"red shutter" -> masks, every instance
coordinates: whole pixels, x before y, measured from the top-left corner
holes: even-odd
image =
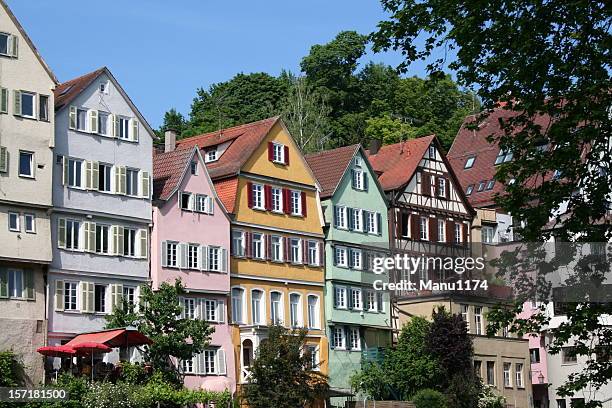
[[[439,184],[441,177],[434,176],[434,193],[435,197],[439,197],[440,195]]]
[[[428,173],[422,173],[421,182],[421,184],[422,194],[426,196],[430,196],[431,192],[430,177]]]
[[[245,254],[247,258],[250,258],[252,255],[252,237],[251,232],[247,232],[249,231],[245,232]]]
[[[395,226],[396,236],[397,240],[405,235],[405,231],[403,229],[403,222],[402,224],[404,213],[402,210],[398,209],[395,212],[395,220],[396,224]]]
[[[271,246],[271,235],[267,234],[264,236],[265,240],[265,252],[266,250],[265,257],[268,260],[272,259],[271,258],[271,253],[272,255]]]
[[[289,165],[289,150],[288,146],[284,146],[284,153],[285,165]]]
[[[309,264],[310,262],[309,258],[308,241],[307,241],[303,239],[301,240],[303,253],[302,259],[302,263],[305,264]]]
[[[290,261],[291,263],[291,254],[290,237],[285,237],[284,240],[285,246],[284,257],[285,262],[289,263]]]
[[[291,212],[291,203],[290,190],[285,188],[284,190],[283,188],[283,209],[285,214],[290,214]]]
[[[318,266],[320,266],[324,265],[325,261],[325,248],[324,243],[320,242],[318,244],[318,249],[319,259]]]
[[[414,214],[414,213],[410,215],[411,221],[411,238],[414,240],[419,240],[421,236],[420,233],[420,219],[419,214]]]
[[[435,218],[429,218],[429,240],[432,242],[436,242],[438,239],[437,223],[437,219]]]
[[[246,187],[247,185],[248,208],[253,208],[253,185],[251,182],[247,182]]]
[[[268,159],[269,161],[273,161],[273,151],[274,147],[273,146],[273,142],[268,142]]]
[[[301,198],[302,216],[305,217],[307,216],[307,204],[305,191],[304,193],[302,190],[301,194]]]
[[[272,201],[271,186],[265,184],[264,189],[264,199],[265,203],[264,208],[265,206],[266,210],[271,211],[272,209]]]
[[[454,243],[454,222],[448,221],[447,219],[446,224],[446,242],[449,243]]]
[[[468,244],[468,239],[467,226],[465,223],[461,223],[462,234],[463,244],[467,246]]]

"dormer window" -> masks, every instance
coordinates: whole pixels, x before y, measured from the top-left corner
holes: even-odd
[[[472,194],[474,187],[474,186],[472,183],[470,186],[469,184],[466,190],[466,196],[468,196]]]
[[[205,162],[213,162],[218,160],[218,152],[216,147],[207,151],[205,157]]]
[[[464,168],[464,169],[468,169],[473,167],[475,160],[476,157],[475,156],[471,156],[470,158],[469,156],[465,163]]]
[[[513,156],[512,152],[502,149],[501,148],[495,161],[495,165],[497,165],[508,162],[512,160]]]
[[[495,180],[490,180],[487,184],[485,189],[488,190],[492,190],[495,184]]]
[[[485,185],[485,181],[481,181],[478,186],[478,187],[477,191],[480,192],[484,190]]]

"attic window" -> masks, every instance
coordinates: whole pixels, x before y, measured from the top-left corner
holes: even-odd
[[[486,183],[485,181],[481,181],[478,186],[478,187],[477,191],[479,192],[483,191]]]
[[[73,85],[71,85],[69,86],[62,91],[59,95],[60,96],[64,95],[70,91],[73,87]]]
[[[431,145],[429,147],[429,158],[431,159],[435,159],[436,157],[436,150],[435,146]]]
[[[359,157],[355,157],[355,160],[354,161],[355,167],[361,167],[362,165],[362,159]]]
[[[471,156],[470,158],[469,156],[465,163],[464,168],[464,169],[468,169],[472,167],[475,161],[476,156]]]
[[[197,175],[198,173],[198,169],[197,162],[193,161],[190,164],[190,168],[192,176],[193,175]]]
[[[466,195],[468,196],[472,194],[474,187],[474,185],[472,184],[468,186],[466,190]]]
[[[502,149],[501,148],[495,161],[495,165],[497,165],[508,162],[512,160],[513,156],[512,152]]]
[[[109,87],[107,82],[101,82],[99,85],[99,89],[100,93],[107,94],[109,93]]]
[[[485,190],[492,190],[495,184],[495,180],[490,180],[487,184]]]
[[[207,163],[209,162],[213,162],[218,160],[218,152],[216,147],[214,147],[206,152],[205,158],[205,162]]]

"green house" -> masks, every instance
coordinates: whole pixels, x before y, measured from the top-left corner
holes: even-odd
[[[374,258],[385,256],[389,251],[388,204],[382,189],[362,147],[358,144],[309,155],[306,158],[321,186],[321,205],[325,223],[325,305],[326,327],[330,345],[329,356],[329,368],[330,386],[337,391],[351,391],[350,382],[351,375],[360,370],[364,361],[379,360],[391,341],[390,297],[388,292],[377,290],[382,282],[388,282],[387,274],[374,274],[373,269]]]

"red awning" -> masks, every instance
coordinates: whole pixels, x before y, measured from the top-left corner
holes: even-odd
[[[117,347],[136,346],[147,344],[151,344],[152,342],[148,337],[136,330],[122,329],[111,329],[102,331],[82,334],[78,335],[66,344],[68,346],[74,346],[74,345],[86,342],[95,342],[104,344],[109,347],[113,348]]]

